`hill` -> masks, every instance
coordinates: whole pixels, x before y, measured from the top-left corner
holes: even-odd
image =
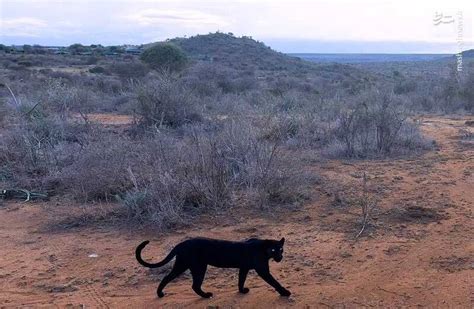
[[[462,52],[462,56],[465,58],[474,58],[474,49],[469,49],[471,50],[467,50]]]
[[[335,63],[326,63],[322,64],[314,63],[276,51],[267,46],[262,42],[257,41],[252,38],[247,36],[237,37],[230,33],[228,34],[217,32],[204,35],[198,35],[187,38],[176,38],[168,40],[182,48],[191,59],[199,61],[207,61],[221,64],[235,69],[246,70],[273,71],[288,71],[299,74],[315,73],[320,76],[329,77],[330,73],[342,74],[347,77],[353,74],[360,75],[361,71],[358,69],[348,65]]]
[[[246,36],[238,37],[231,34],[217,32],[204,35],[198,35],[187,38],[176,38],[166,40],[182,48],[189,58],[197,62],[215,63],[221,66],[231,68],[237,71],[243,71],[258,75],[260,79],[271,80],[285,78],[289,88],[293,87],[295,83],[299,85],[306,84],[313,88],[317,88],[319,93],[323,92],[329,94],[341,90],[346,90],[351,94],[376,82],[373,74],[362,69],[350,65],[335,63],[315,63],[275,51],[263,43]]]
[[[168,41],[181,47],[190,58],[196,60],[216,62],[237,69],[241,69],[256,68],[260,70],[277,70],[302,69],[309,66],[309,64],[296,57],[292,57],[282,53],[273,50],[264,44],[249,37],[244,36],[239,38],[231,34],[226,34],[217,32],[204,35],[198,35],[188,38],[176,38]]]

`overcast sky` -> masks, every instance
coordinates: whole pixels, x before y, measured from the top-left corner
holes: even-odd
[[[74,43],[111,45],[148,43],[174,37],[208,33],[217,31],[232,32],[236,35],[249,35],[280,51],[287,52],[316,52],[429,53],[456,53],[459,48],[458,42],[463,43],[462,49],[473,48],[473,24],[474,0],[400,0],[396,1],[378,0],[313,0],[280,1],[276,0],[205,1],[129,0],[114,1],[110,0],[95,1],[81,0],[0,0],[0,43],[7,44],[69,45]]]

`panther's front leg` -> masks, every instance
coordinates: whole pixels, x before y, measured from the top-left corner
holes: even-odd
[[[285,288],[270,274],[269,269],[257,269],[256,271],[261,278],[273,287],[275,288],[278,293],[282,296],[289,297],[291,294],[291,292]]]

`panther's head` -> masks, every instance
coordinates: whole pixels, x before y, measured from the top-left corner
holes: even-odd
[[[283,246],[285,241],[285,237],[280,240],[267,240],[266,243],[266,253],[269,259],[271,259],[271,258],[277,262],[280,262],[283,258]]]

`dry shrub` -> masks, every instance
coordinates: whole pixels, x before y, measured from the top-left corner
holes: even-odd
[[[209,96],[222,93],[226,93],[241,94],[258,88],[258,82],[253,71],[249,70],[242,71],[233,69],[216,63],[199,63],[185,71],[187,73],[183,78],[183,83],[190,88],[194,90],[201,96]]]
[[[105,200],[113,200],[116,194],[120,194],[131,188],[132,184],[126,173],[126,168],[136,163],[134,157],[136,152],[140,151],[136,144],[126,139],[119,138],[111,134],[100,134],[99,139],[91,142],[85,147],[71,165],[63,169],[60,178],[61,185],[66,191],[71,193],[75,198],[82,201]]]
[[[202,126],[187,127],[184,139],[160,134],[147,144],[148,150],[141,153],[140,165],[132,166],[126,171],[135,187],[122,196],[122,202],[128,211],[128,217],[142,223],[151,223],[156,227],[162,229],[184,221],[189,216],[196,213],[220,210],[240,204],[257,206],[262,209],[271,208],[276,205],[293,205],[303,198],[302,190],[303,182],[295,180],[300,174],[287,172],[291,165],[282,154],[279,144],[261,140],[258,130],[246,121],[228,121],[220,131],[214,131]],[[297,170],[292,166],[293,171]]]
[[[70,112],[83,112],[88,111],[94,108],[99,100],[93,91],[65,83],[62,79],[48,79],[43,93],[42,91],[37,99],[44,109],[48,109],[50,112],[58,114],[62,117],[67,117]]]
[[[149,71],[146,65],[137,61],[130,62],[116,62],[109,66],[108,70],[123,79],[139,79],[144,77]]]
[[[337,118],[337,124],[335,130],[335,135],[339,143],[344,144],[344,153],[339,154],[348,157],[376,157],[409,153],[418,150],[425,149],[428,144],[421,136],[417,127],[408,121],[408,114],[404,107],[403,98],[387,92],[370,92],[356,98],[355,104],[350,108],[342,108],[339,112]]]
[[[177,82],[176,77],[166,73],[164,73],[151,80],[138,86],[137,91],[137,107],[136,111],[139,117],[139,124],[145,127],[157,127],[165,125],[167,126],[176,127],[199,120],[200,116],[197,111],[197,107],[194,101],[194,97],[191,92],[181,86]]]
[[[10,119],[9,123],[10,127],[4,134],[0,140],[0,149],[2,149],[2,156],[5,160],[5,169],[9,171],[12,175],[11,180],[14,184],[29,189],[39,189],[43,188],[49,177],[58,173],[62,167],[66,166],[74,160],[75,153],[81,148],[82,139],[85,133],[86,127],[68,122],[63,118],[53,115],[48,115],[38,106],[34,109],[33,103],[23,103],[17,111],[10,109],[10,114],[17,114],[16,118]]]
[[[145,135],[135,140],[106,131],[97,129],[89,132],[86,139],[79,148],[51,148],[50,154],[56,154],[56,150],[60,150],[65,155],[69,155],[69,159],[44,161],[47,168],[55,173],[46,172],[42,179],[54,180],[56,192],[68,194],[81,201],[90,201],[119,199],[129,220],[140,224],[151,225],[155,228],[162,230],[188,222],[190,217],[206,212],[225,210],[236,205],[252,207],[258,209],[272,209],[276,206],[287,205],[297,205],[305,197],[303,187],[308,185],[303,178],[298,162],[285,154],[279,139],[272,141],[264,139],[260,130],[245,119],[226,120],[220,127],[201,124],[185,125],[179,130],[161,130],[152,135]],[[20,157],[17,162],[28,163],[28,158]]]

